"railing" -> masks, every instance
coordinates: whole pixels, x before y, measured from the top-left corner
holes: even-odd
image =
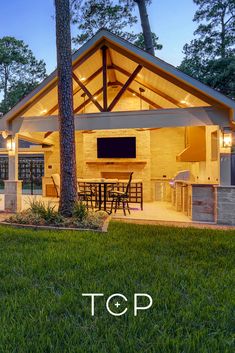
[[[4,180],[7,180],[8,178],[8,156],[1,156],[0,159],[0,191],[3,192],[4,188]]]
[[[24,193],[33,195],[34,194],[41,194],[42,192],[42,178],[44,174],[44,156],[19,156],[19,160],[18,169],[19,174],[18,176],[19,180],[23,180],[22,187]]]
[[[133,181],[131,184],[129,191],[129,204],[135,204],[140,205],[141,210],[143,210],[143,185],[142,181]],[[92,182],[80,181],[79,182],[79,188],[81,192],[85,192],[89,193]],[[125,191],[127,184],[128,180],[126,181],[119,181],[115,187],[115,189],[119,190],[120,191]],[[112,197],[111,199],[107,193],[106,200],[107,198],[107,206],[111,205]],[[94,201],[98,202],[99,200],[98,190],[97,192],[94,196]]]

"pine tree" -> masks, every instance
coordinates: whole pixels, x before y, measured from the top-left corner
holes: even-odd
[[[60,181],[61,179],[60,200],[59,209],[62,215],[67,216],[71,216],[77,197],[76,161],[75,146],[75,132],[73,108],[73,96],[72,73],[71,39],[70,24],[70,13],[69,0],[55,0],[56,20],[56,35],[57,57],[58,83],[58,95],[59,117],[60,154]]]

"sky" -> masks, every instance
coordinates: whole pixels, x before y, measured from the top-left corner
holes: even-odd
[[[47,72],[48,74],[54,70],[56,66],[55,28],[54,11],[54,0],[0,0],[0,38],[4,36],[13,36],[24,41],[30,47],[37,59],[42,59],[46,62]],[[153,0],[151,5],[148,9],[152,31],[158,35],[159,41],[163,46],[162,51],[156,51],[156,56],[175,66],[179,65],[183,56],[182,51],[184,44],[190,41],[193,37],[193,33],[197,25],[192,21],[196,8],[192,0]],[[138,23],[138,31],[141,31],[141,27]]]

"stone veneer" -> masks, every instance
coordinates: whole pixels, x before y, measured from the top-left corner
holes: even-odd
[[[217,208],[216,213],[217,223],[219,224],[230,225],[234,225],[235,227],[235,186],[217,186],[216,189]]]

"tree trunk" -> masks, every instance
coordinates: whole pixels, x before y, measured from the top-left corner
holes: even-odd
[[[224,59],[226,55],[226,42],[225,25],[225,13],[224,11],[221,17],[221,35],[220,33],[221,41],[221,51],[220,49],[221,58]]]
[[[146,51],[151,54],[154,55],[155,55],[153,43],[152,33],[151,30],[148,15],[146,5],[146,1],[144,0],[134,0],[137,4],[139,9],[140,19],[141,17],[141,22],[143,33]]]
[[[71,38],[70,25],[70,13],[69,0],[55,0],[56,20],[56,34],[57,56],[58,82],[58,96],[59,118],[60,153],[60,200],[59,209],[62,215],[67,216],[71,216],[74,205],[77,199],[76,159],[75,148],[75,132],[73,108],[73,97],[72,74]]]
[[[8,77],[9,79],[7,65],[4,65],[4,89],[3,98],[6,103],[8,92]]]

